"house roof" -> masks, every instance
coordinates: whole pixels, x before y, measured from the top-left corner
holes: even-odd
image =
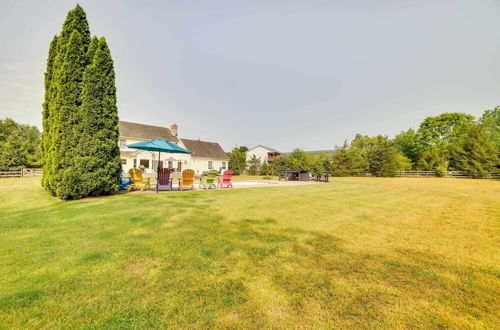
[[[178,138],[174,136],[168,128],[164,127],[154,126],[135,123],[123,121],[119,121],[119,128],[120,136],[124,137],[140,139],[148,140],[151,139],[162,138],[170,142],[174,143],[178,143]]]
[[[252,148],[247,151],[248,152],[255,149],[259,147],[261,147],[268,150],[268,151],[276,153],[282,153],[277,150],[272,148],[270,148],[262,145],[258,145]]]
[[[228,156],[219,144],[214,142],[209,142],[198,140],[194,140],[186,139],[182,138],[181,140],[184,145],[188,150],[192,152],[192,157],[199,157],[219,159],[228,159]]]

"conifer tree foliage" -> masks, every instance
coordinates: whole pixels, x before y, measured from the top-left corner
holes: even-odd
[[[254,155],[248,160],[247,165],[248,163],[248,171],[250,175],[255,175],[257,174],[259,169],[260,169],[261,161],[260,157],[258,158]]]
[[[87,137],[80,141],[78,156],[75,163],[76,171],[81,182],[80,186],[82,195],[106,194],[114,192],[118,183],[121,167],[119,148],[117,142],[119,137],[116,101],[115,75],[111,55],[108,47],[105,38],[93,39],[89,48],[89,55],[92,55],[92,61],[85,71],[83,82],[81,111],[82,119],[80,135]]]
[[[370,172],[373,176],[384,177],[391,177],[395,176],[397,172],[401,169],[400,161],[398,152],[391,141],[386,137],[378,136],[376,139],[374,144],[368,149],[367,153],[368,167]]]
[[[345,141],[342,147],[337,147],[332,157],[331,168],[331,172],[333,176],[343,176],[358,175],[362,172],[368,170],[368,164],[365,158],[365,152],[359,148],[355,147],[349,147],[348,143],[349,142]]]
[[[69,12],[59,35],[54,38],[50,46],[45,77],[45,100],[43,106],[43,140],[42,145],[44,164],[44,176],[42,183],[49,192],[62,199],[73,199],[116,191],[119,178],[120,163],[118,149],[118,119],[117,114],[115,80],[112,59],[104,39],[100,41],[95,37],[91,40],[89,27],[84,10],[78,5]],[[96,171],[96,165],[109,170]],[[86,172],[99,173],[99,178]],[[106,156],[98,161],[92,158]],[[100,94],[90,89],[99,90]],[[97,180],[102,183],[89,182]]]
[[[44,175],[42,179],[42,185],[48,187],[49,183],[48,179],[51,175],[52,164],[51,163],[51,158],[47,156],[51,145],[51,136],[49,132],[50,127],[49,104],[53,94],[52,78],[54,74],[54,64],[57,54],[58,36],[54,36],[49,49],[49,53],[47,61],[47,67],[45,75],[45,100],[43,104],[42,117],[42,124],[44,133],[42,137],[41,147],[43,159],[42,161],[45,165],[44,170]]]
[[[486,133],[484,127],[476,124],[468,130],[465,136],[458,142],[453,151],[454,160],[457,168],[465,172],[469,175],[475,178],[483,178],[488,176],[489,172],[495,168],[498,161],[497,150],[489,137]]]
[[[446,172],[447,166],[447,161],[442,151],[436,146],[430,146],[429,148],[420,154],[419,159],[417,165],[417,170],[430,171],[434,171],[440,176],[444,176]]]

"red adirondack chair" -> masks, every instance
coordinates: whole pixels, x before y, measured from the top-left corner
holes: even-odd
[[[171,191],[172,191],[172,185],[171,170],[167,168],[163,168],[159,170],[158,188],[159,190],[161,189],[165,189],[165,188]]]
[[[233,173],[233,171],[231,170],[225,170],[222,177],[223,178],[219,177],[218,182],[219,187],[222,188],[226,187],[227,188],[233,188],[231,180]]]

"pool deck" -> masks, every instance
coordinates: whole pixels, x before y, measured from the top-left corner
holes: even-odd
[[[306,185],[317,184],[321,184],[321,182],[309,181],[289,181],[269,180],[248,180],[243,182],[252,182],[265,183],[267,184],[263,184],[249,185],[240,186],[234,185],[234,189],[246,188],[265,187],[287,186],[297,186]]]
[[[233,189],[256,188],[272,187],[295,186],[309,185],[320,184],[325,184],[324,182],[306,181],[290,181],[268,180],[246,180],[243,182],[256,182],[255,186],[250,184],[241,186],[233,185]],[[160,190],[159,193],[168,193],[198,191],[203,191],[226,190],[231,190],[231,188],[204,189],[198,187],[198,184],[195,184],[195,190],[187,189],[182,191],[175,189],[173,191],[165,190]],[[138,191],[133,191],[129,193],[156,193],[156,188],[154,184],[152,184],[150,189],[142,192]],[[232,183],[238,182],[237,180]],[[260,184],[265,183],[267,184]]]

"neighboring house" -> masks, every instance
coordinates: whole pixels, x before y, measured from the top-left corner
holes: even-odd
[[[152,139],[161,138],[180,146],[192,152],[191,154],[175,154],[161,153],[160,168],[173,168],[177,171],[181,171],[185,169],[193,169],[197,175],[212,169],[222,171],[227,168],[229,158],[218,143],[195,140],[183,139],[178,137],[178,126],[174,123],[170,128],[120,121],[119,126],[120,135],[119,139],[119,143],[122,165],[122,169],[126,172],[132,168],[144,168],[146,173],[156,171],[158,164],[158,153],[127,148],[127,145]]]
[[[247,161],[255,155],[258,159],[259,157],[262,164],[264,162],[268,163],[272,162],[279,158],[282,154],[280,152],[274,149],[266,147],[262,145],[260,145],[248,150],[246,153],[246,159]]]

